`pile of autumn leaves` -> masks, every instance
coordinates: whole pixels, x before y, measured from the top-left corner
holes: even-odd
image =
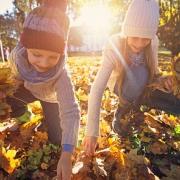
[[[101,115],[101,123],[100,127],[101,131],[101,136],[99,139],[97,151],[94,157],[88,158],[84,155],[82,151],[77,152],[76,162],[73,169],[74,179],[118,179],[160,179],[177,179],[180,172],[179,162],[180,156],[180,118],[175,116],[166,114],[165,112],[156,110],[154,109],[150,110],[146,107],[142,106],[138,112],[131,112],[125,116],[121,122],[122,136],[118,137],[112,132],[111,125],[113,115],[117,107],[118,102],[117,98],[107,90],[106,90],[103,96]],[[72,74],[77,74],[77,72],[83,72],[84,77],[75,78],[77,96],[80,101],[82,112],[82,127],[87,118],[87,96],[90,87],[87,85],[91,85],[98,69],[99,61],[94,60],[88,61],[88,59],[77,63],[78,60],[69,62],[71,67],[78,67],[76,68],[72,68]],[[81,127],[81,132],[80,137],[84,136],[84,132]],[[172,75],[172,72],[164,72],[169,74],[167,75]],[[160,69],[164,70],[163,64]],[[171,67],[170,62],[168,62],[168,66]],[[85,86],[84,82],[89,82]],[[82,97],[81,92],[85,92]]]
[[[35,102],[28,105],[28,109],[31,113],[31,117],[25,117],[20,119],[12,118],[10,117],[11,107],[6,103],[6,98],[0,99],[0,179],[4,180],[9,178],[14,179],[41,179],[53,177],[56,175],[56,168],[57,164],[60,154],[60,148],[56,145],[48,143],[48,136],[45,128],[40,130],[38,128],[43,118],[42,110],[39,102]],[[7,64],[3,64],[0,69],[0,91],[5,93],[5,96],[12,96],[16,89],[19,82],[15,80],[10,69]]]
[[[69,59],[68,63],[72,76],[72,80],[75,86],[75,92],[81,108],[81,124],[78,145],[73,157],[73,179],[77,180],[86,179],[113,179],[117,180],[138,179],[176,179],[180,174],[180,118],[172,115],[169,115],[164,112],[152,109],[150,110],[143,106],[138,112],[131,112],[125,116],[121,122],[121,126],[124,133],[119,137],[112,131],[111,126],[112,119],[118,103],[117,97],[113,94],[106,90],[103,96],[101,111],[100,123],[101,136],[98,141],[98,145],[96,153],[93,157],[86,157],[82,150],[81,143],[84,136],[85,126],[87,118],[87,103],[89,91],[100,64],[99,57],[74,57]],[[28,108],[32,111],[31,119],[26,122],[19,122],[15,119],[8,118],[10,107],[3,100],[0,104],[0,114],[1,118],[0,127],[4,131],[0,131],[0,167],[4,170],[0,170],[0,179],[7,177],[6,171],[10,177],[29,179],[52,179],[56,174],[56,164],[61,150],[56,146],[51,144],[47,141],[47,134],[44,129],[39,130],[38,126],[42,119],[42,112],[38,103],[30,104]],[[0,81],[0,88],[4,86],[8,81],[14,79],[6,73],[8,77]],[[8,86],[12,93],[15,84],[11,81]],[[162,64],[161,69],[165,67]]]

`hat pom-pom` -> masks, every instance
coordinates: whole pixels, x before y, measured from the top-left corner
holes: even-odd
[[[63,11],[66,12],[67,4],[67,0],[42,0],[41,3],[47,6],[52,7],[59,8]]]

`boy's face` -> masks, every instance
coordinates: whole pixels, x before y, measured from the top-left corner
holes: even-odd
[[[60,54],[55,52],[45,50],[35,49],[27,49],[28,59],[29,63],[39,72],[45,72],[54,67],[58,62],[60,58]]]
[[[128,37],[127,42],[129,46],[134,53],[138,53],[142,51],[146,46],[148,46],[151,41],[151,39],[146,38],[132,37]]]

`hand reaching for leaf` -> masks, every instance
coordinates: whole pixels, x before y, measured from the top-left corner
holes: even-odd
[[[83,145],[82,143],[85,152],[86,154],[86,155],[90,156],[94,155],[96,146],[97,144],[97,137],[90,136],[86,136],[83,141]]]
[[[151,84],[148,86],[153,89],[158,89],[162,91],[167,93],[171,93],[173,92],[174,80],[174,76],[168,76],[164,77],[166,76],[162,76],[160,77],[155,79],[155,81]]]
[[[166,77],[166,78],[164,82],[164,87],[168,92],[172,92],[173,90],[173,76],[170,76]]]

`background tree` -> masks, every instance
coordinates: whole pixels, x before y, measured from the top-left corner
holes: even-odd
[[[71,45],[79,47],[83,45],[83,39],[81,31],[81,27],[71,27],[69,32],[68,45]]]
[[[0,26],[1,24],[0,29],[1,37],[3,44],[4,47],[9,47],[11,49],[15,46],[17,39],[17,27],[14,15],[13,13],[9,13],[8,10],[4,15],[0,15]]]
[[[14,0],[13,3],[15,8],[14,9],[14,13],[16,17],[17,20],[18,32],[21,32],[22,30],[23,24],[25,17],[27,14],[27,13],[31,11],[32,9],[40,4],[40,1],[38,0]]]
[[[158,34],[160,41],[162,42],[161,45],[171,51],[173,56],[177,55],[180,51],[180,40],[179,42],[180,36],[180,0],[159,0],[160,10],[160,24]],[[10,14],[8,11],[5,15],[0,15],[0,24],[1,22],[0,32],[3,33],[2,36],[3,44],[7,45],[11,47],[12,46],[22,30],[22,27],[25,17],[29,11],[33,10],[32,9],[45,1],[51,1],[49,0],[13,0],[14,8],[14,12]],[[75,19],[80,16],[81,8],[87,4],[94,4],[101,3],[105,5],[111,9],[112,16],[115,17],[112,24],[111,33],[115,33],[121,31],[121,23],[127,9],[128,5],[131,0],[94,0],[90,1],[86,0],[63,0],[68,1],[68,13],[73,14],[73,18]],[[70,32],[70,42],[77,44],[82,41],[81,40],[78,42],[74,34],[76,30],[72,29]]]
[[[159,0],[160,10],[160,25],[158,34],[160,39],[162,42],[162,46],[166,47],[168,49],[172,52],[172,56],[178,55],[178,54],[180,51],[180,1],[178,0]]]

